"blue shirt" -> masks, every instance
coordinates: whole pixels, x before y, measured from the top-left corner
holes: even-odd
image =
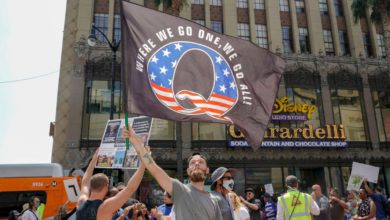
[[[160,205],[157,209],[159,209],[157,210],[163,213],[163,216],[168,216],[171,212],[173,205],[174,204],[166,205],[168,204],[164,204]],[[151,217],[151,220],[157,220],[153,217]]]
[[[121,216],[124,211],[121,207],[114,215],[112,219],[113,220],[115,220]],[[125,215],[124,219],[126,220],[130,220],[127,215],[126,217]]]
[[[158,207],[158,211],[161,211],[163,214],[163,216],[168,216],[171,212],[173,205],[174,204],[166,205],[168,204],[163,204]]]
[[[374,203],[375,203],[376,209],[376,218],[379,219],[385,218],[386,216],[383,209],[382,200],[382,195],[375,192],[373,192],[370,196]]]
[[[267,202],[266,203],[264,208],[264,212],[265,218],[267,220],[276,220],[277,211],[277,207],[275,203],[271,200]]]

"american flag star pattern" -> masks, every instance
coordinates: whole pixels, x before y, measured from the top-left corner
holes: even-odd
[[[195,115],[206,114],[216,119],[232,122],[230,118],[224,115],[232,109],[237,102],[238,96],[237,84],[234,78],[232,70],[224,58],[218,52],[203,45],[191,42],[182,41],[178,41],[167,44],[162,47],[152,55],[148,62],[147,69],[150,84],[158,100],[166,107],[175,112],[187,115]],[[182,90],[174,94],[173,87],[175,74],[180,74],[180,72],[176,72],[177,67],[183,57],[191,50],[196,50],[201,51],[208,55],[213,65],[214,77],[213,81],[214,85],[211,93],[208,97],[204,97],[200,94],[196,92],[187,90]],[[184,100],[189,99],[196,107],[192,109],[185,108],[178,103],[178,100]]]

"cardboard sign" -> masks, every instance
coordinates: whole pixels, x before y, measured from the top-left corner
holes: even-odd
[[[108,121],[102,138],[98,155],[98,159],[96,167],[101,168],[109,168],[132,169],[136,169],[139,165],[140,161],[134,147],[130,144],[129,149],[126,149],[125,139],[122,136],[122,130],[125,125],[125,119],[116,119],[114,120],[110,120]],[[137,117],[129,118],[129,126],[133,128],[136,134],[142,139],[145,146],[148,144],[152,123],[152,117],[140,116],[142,117]]]
[[[351,174],[349,178],[347,189],[348,190],[360,191],[359,190],[360,188],[364,179],[364,177],[359,175],[353,174]]]
[[[265,192],[270,194],[272,196],[274,193],[274,191],[272,183],[268,184],[266,184],[264,185],[265,191]]]
[[[366,180],[373,183],[377,183],[378,178],[379,174],[379,167],[377,167],[369,165],[356,162],[353,162],[352,166],[351,177],[352,175],[359,176],[363,176],[361,177],[368,179]]]
[[[73,202],[77,202],[78,200],[79,194],[80,196],[80,191],[78,183],[76,179],[66,179],[68,180],[64,180],[64,186],[68,197],[68,201]]]

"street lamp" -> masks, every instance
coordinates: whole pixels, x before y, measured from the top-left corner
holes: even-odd
[[[111,62],[111,89],[111,94],[110,115],[109,119],[111,120],[113,119],[114,109],[114,105],[115,85],[115,75],[116,57],[116,53],[118,49],[120,44],[120,39],[117,43],[114,38],[112,42],[109,41],[109,40],[103,31],[102,31],[93,24],[92,23],[92,28],[90,34],[88,38],[88,43],[91,47],[95,46],[98,40],[95,34],[95,30],[102,34],[105,39],[108,43],[111,50],[112,57]]]

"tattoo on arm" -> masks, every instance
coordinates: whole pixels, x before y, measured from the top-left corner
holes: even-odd
[[[149,164],[152,164],[154,162],[151,156],[147,151],[143,156],[143,158],[147,159]]]

